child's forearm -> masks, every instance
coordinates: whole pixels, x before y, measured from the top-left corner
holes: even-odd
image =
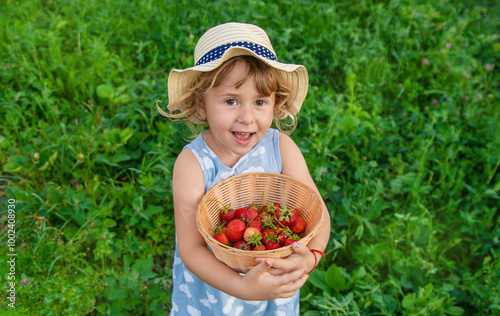
[[[201,280],[207,284],[234,297],[247,300],[252,298],[247,298],[243,292],[242,285],[242,276],[218,260],[210,250],[205,246],[197,246],[180,253],[183,262],[187,269]]]
[[[327,216],[326,216],[318,234],[312,239],[311,240],[307,245],[309,249],[315,249],[324,252],[328,244],[329,239],[331,231],[331,226],[330,217],[327,211]]]
[[[328,244],[331,231],[331,223],[329,215],[327,211],[323,224],[320,229],[318,233],[306,246],[311,250],[315,249],[319,251],[324,252]],[[320,255],[316,253],[311,253],[314,257],[314,262],[308,263],[311,266],[307,267],[308,271],[312,271],[321,259]]]

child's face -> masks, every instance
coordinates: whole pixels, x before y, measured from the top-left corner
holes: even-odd
[[[250,78],[237,89],[235,85],[247,75],[246,64],[242,62],[237,62],[231,71],[219,86],[208,89],[204,97],[204,104],[197,107],[200,116],[206,118],[210,129],[204,134],[204,138],[207,143],[223,163],[231,167],[244,155],[250,151],[266,133],[272,124],[276,100],[274,92],[269,96],[261,96],[256,88],[255,78]]]

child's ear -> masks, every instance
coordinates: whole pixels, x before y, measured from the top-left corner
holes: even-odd
[[[281,102],[281,98],[277,95],[275,97],[275,106],[279,104]]]
[[[275,107],[281,104],[282,107],[281,101],[282,103],[282,99],[280,95],[276,94],[275,97]]]
[[[198,114],[202,120],[206,120],[207,117],[205,109],[203,102],[199,98],[195,98],[195,108]]]

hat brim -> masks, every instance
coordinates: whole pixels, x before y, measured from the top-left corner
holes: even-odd
[[[247,55],[252,56],[262,61],[272,67],[281,71],[283,78],[290,90],[290,93],[288,101],[290,114],[295,116],[299,111],[306,97],[308,89],[308,74],[306,68],[302,65],[282,63],[264,58],[258,55],[252,51],[243,47],[232,47],[227,50],[221,58],[207,63],[184,69],[174,69],[170,71],[168,79],[168,89],[169,105],[177,103],[180,97],[184,95],[193,84],[200,72],[208,72],[218,68],[221,64],[230,59],[237,56],[243,56]],[[185,109],[178,108],[174,110],[184,111]]]

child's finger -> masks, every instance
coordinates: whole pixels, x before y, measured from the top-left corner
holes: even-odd
[[[246,274],[254,274],[258,277],[262,275],[269,270],[272,266],[272,260],[268,259],[264,259],[266,260],[263,260],[256,266],[250,269],[248,273]]]
[[[275,268],[274,264],[275,260],[273,260],[273,267],[270,269],[268,271],[269,274],[277,276],[279,275],[283,275],[283,274],[287,273],[287,271],[280,269]]]
[[[293,251],[301,255],[305,255],[306,254],[310,251],[308,247],[305,245],[299,242],[295,242],[292,246]]]
[[[272,265],[271,269],[268,270],[269,273],[273,275],[280,275],[286,273],[286,271],[282,268],[287,266],[285,264],[283,261],[285,259],[274,258],[272,261]],[[258,263],[262,263],[267,258],[257,258],[254,260]]]
[[[296,268],[291,262],[290,259],[293,258],[297,259],[308,254],[309,249],[304,245],[300,243],[296,242],[292,246],[294,253],[287,257],[282,259],[273,259],[273,270],[269,272],[272,274],[281,274]]]
[[[283,274],[284,272],[280,270],[278,270],[273,267],[274,263],[274,259],[270,269],[267,271],[268,273],[276,275]],[[259,265],[250,265],[252,266],[247,266],[247,273],[258,266]]]
[[[280,279],[281,286],[286,286],[294,283],[295,282],[299,281],[306,273],[305,269],[297,269],[290,273],[284,274],[280,276],[275,276]]]
[[[278,258],[273,259],[273,268],[276,269],[281,270],[285,270],[285,271],[290,269],[289,262],[289,257],[287,257],[282,259]],[[265,259],[260,259],[263,260]]]
[[[279,296],[282,298],[287,298],[292,296],[304,285],[307,280],[309,276],[308,274],[303,274],[299,279],[284,286],[281,288],[285,291]]]
[[[296,292],[295,290],[294,292],[291,292],[283,293],[277,298],[282,298],[284,299],[292,297]]]
[[[275,275],[286,273],[296,269],[300,266],[304,264],[303,258],[305,258],[309,255],[311,255],[309,248],[305,245],[297,242],[292,245],[293,253],[288,257],[281,259],[273,259],[273,268],[268,272]]]

